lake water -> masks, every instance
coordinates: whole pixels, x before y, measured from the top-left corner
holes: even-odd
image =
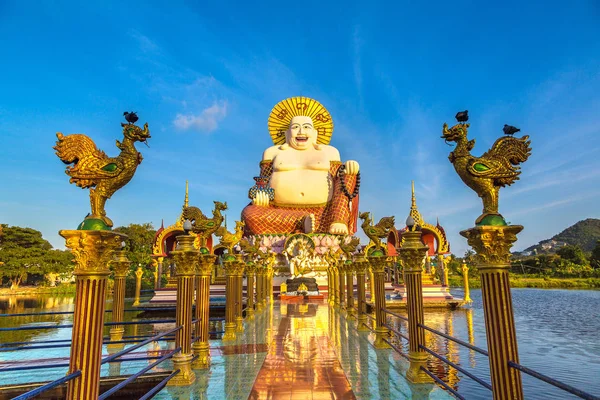
[[[519,347],[520,364],[593,394],[600,396],[600,291],[581,290],[512,289],[513,301]],[[472,290],[473,305],[456,311],[444,310],[426,310],[425,318],[426,325],[486,349],[486,337],[480,290]],[[485,381],[489,382],[489,365],[486,357],[452,342],[426,333],[427,347],[431,348]],[[69,311],[73,309],[73,298],[69,296],[0,297],[0,313],[17,313],[51,311]],[[469,378],[439,362],[430,361],[430,369],[469,399],[491,399],[491,393]],[[11,332],[0,332],[0,344],[10,342],[70,339],[70,329]],[[523,374],[525,399],[576,398],[532,377]],[[69,347],[55,349],[0,352],[0,363],[69,356]],[[0,326],[4,327],[43,324],[71,324],[71,315],[54,316],[20,317],[0,318]],[[0,371],[0,382],[6,382],[7,374],[11,374],[11,382],[41,381],[64,376],[65,368],[14,373]],[[126,326],[125,335],[144,335],[156,330],[156,325]],[[136,372],[142,364],[131,363],[122,367],[119,373]],[[133,320],[135,313],[125,313],[125,320]],[[110,374],[109,366],[104,366],[103,375]],[[461,296],[460,290],[453,290],[454,294]],[[175,325],[160,327],[165,330]],[[110,321],[110,312],[105,320]],[[129,301],[125,308],[131,308]],[[108,327],[104,334],[108,337]]]

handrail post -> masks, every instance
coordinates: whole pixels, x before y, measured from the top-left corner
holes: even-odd
[[[229,255],[223,262],[224,269],[226,277],[226,300],[225,331],[221,341],[225,342],[230,341],[234,341],[236,338],[235,328],[236,328],[235,314],[236,304],[236,294],[235,292],[237,268],[237,259]]]
[[[124,314],[125,281],[128,273],[131,262],[127,259],[127,254],[125,250],[114,251],[114,258],[111,264],[113,268],[114,278],[112,316],[112,322],[122,322]],[[121,341],[123,336],[124,330],[123,325],[114,325],[110,330],[110,341]],[[123,348],[122,344],[108,344],[108,348]]]
[[[209,315],[210,287],[211,273],[216,256],[208,254],[200,254],[196,272],[196,309],[195,313],[196,325],[195,329],[196,334],[199,338],[192,345],[192,349],[193,353],[196,357],[192,364],[192,368],[197,369],[204,369],[210,367],[209,334]]]
[[[357,313],[358,331],[369,331],[369,327],[365,325],[368,323],[368,318],[366,314],[366,301],[365,278],[365,271],[368,267],[368,261],[363,256],[354,260],[354,267],[356,272],[357,280]]]
[[[243,260],[243,256],[240,254],[236,255],[237,259],[236,282],[236,332],[244,332],[243,317],[243,279],[245,267],[245,263]]]
[[[67,400],[81,400],[97,398],[99,390],[103,329],[106,295],[107,278],[110,273],[108,265],[113,255],[114,250],[121,248],[121,243],[127,236],[115,232],[102,230],[62,230],[58,233],[66,239],[66,246],[73,254],[76,262],[74,273],[76,280],[75,310],[73,316],[72,341],[68,374],[81,370],[81,375],[67,383]]]
[[[346,282],[347,304],[347,314],[346,318],[348,321],[352,321],[356,320],[355,313],[354,308],[353,310],[354,304],[354,291],[353,276],[354,268],[352,260],[345,260]]]
[[[387,256],[369,256],[368,258],[374,279],[373,284],[374,293],[372,295],[375,299],[376,329],[375,327],[376,338],[374,344],[375,348],[389,348],[389,345],[383,340],[389,336],[389,330],[384,326],[386,319],[384,308],[385,310],[385,270],[387,263]]]
[[[164,257],[160,256],[156,258],[158,264],[157,265],[157,281],[155,286],[156,289],[160,289],[162,285],[163,265]]]
[[[346,296],[345,271],[346,267],[343,261],[339,260],[337,263],[338,275],[338,280],[337,284],[339,288],[339,305],[340,313],[344,311],[346,307]]]
[[[182,349],[172,357],[173,365],[174,370],[180,369],[180,373],[168,382],[168,386],[187,386],[192,384],[195,380],[195,375],[191,367],[193,356],[191,347],[192,325],[192,310],[194,291],[194,280],[198,262],[199,250],[194,248],[194,244],[195,236],[184,234],[176,237],[177,241],[177,248],[171,253],[175,262],[175,268],[177,285],[176,325],[183,327],[177,331],[176,337],[175,346]]]
[[[132,306],[138,306],[140,305],[140,301],[141,285],[143,273],[141,266],[138,266],[135,272],[136,279],[135,292],[134,302],[133,302]]]
[[[333,290],[333,305],[334,307],[338,307],[340,303],[340,299],[339,278],[339,268],[336,261],[331,265],[332,271],[332,279],[331,283]]]
[[[251,261],[246,263],[247,290],[247,303],[246,314],[249,320],[254,318],[254,284],[256,273],[256,268],[255,262]]]
[[[433,380],[420,367],[427,368],[427,353],[419,347],[425,344],[425,336],[423,328],[421,326],[424,322],[422,283],[422,267],[423,259],[427,256],[428,247],[423,244],[421,240],[421,228],[416,225],[408,226],[408,230],[403,235],[403,242],[402,247],[398,249],[399,255],[403,262],[405,277],[405,282],[407,293],[407,300],[409,336],[409,357],[410,365],[407,374],[407,379],[413,383],[429,383]]]
[[[459,233],[467,238],[468,244],[476,250],[475,264],[481,276],[482,292],[491,377],[494,399],[523,399],[522,382],[520,372],[508,365],[509,360],[519,364],[516,333],[509,280],[510,258],[510,249],[517,239],[517,235],[524,227],[517,225],[501,226],[479,225]]]
[[[264,306],[263,301],[263,280],[264,276],[263,269],[263,264],[261,260],[258,260],[256,266],[256,311],[262,311]]]

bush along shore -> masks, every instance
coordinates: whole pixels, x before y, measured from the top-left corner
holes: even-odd
[[[510,284],[512,288],[541,288],[554,289],[558,288],[573,289],[600,289],[600,278],[557,278],[534,276],[523,276],[511,274],[510,277]],[[461,276],[452,276],[448,279],[451,287],[463,287],[463,280]],[[469,277],[469,287],[474,289],[481,288],[481,282],[479,278]]]

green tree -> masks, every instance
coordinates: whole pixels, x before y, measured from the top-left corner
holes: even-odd
[[[144,273],[142,280],[144,288],[153,287],[154,277],[152,272],[149,267],[152,260],[152,247],[156,231],[151,223],[144,223],[142,224],[132,224],[115,228],[114,231],[127,235],[126,244],[127,255],[131,263],[130,270],[135,271],[139,265],[143,268]],[[132,285],[134,280],[128,279],[128,285]]]
[[[28,275],[35,274],[44,275],[51,272],[62,274],[69,273],[72,269],[71,256],[68,252],[59,250],[52,250],[50,243],[43,238],[41,232],[30,228],[24,228],[15,226],[11,227],[7,225],[3,224],[0,231],[0,262],[4,263],[0,271],[0,276],[9,280],[12,289],[18,288],[21,283],[26,279]]]
[[[558,250],[557,253],[563,260],[566,260],[578,265],[587,265],[588,263],[584,253],[580,246],[576,245],[566,245]]]
[[[594,249],[592,251],[590,259],[590,264],[592,268],[596,269],[600,269],[600,240],[598,240],[596,245]]]

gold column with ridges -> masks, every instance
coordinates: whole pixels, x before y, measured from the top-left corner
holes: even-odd
[[[338,307],[340,303],[339,276],[339,272],[338,263],[336,262],[332,264],[332,282],[334,295],[333,304],[336,307]]]
[[[263,298],[263,286],[264,272],[262,260],[258,260],[256,264],[256,311],[262,311],[264,307]]]
[[[113,296],[112,317],[112,322],[122,322],[124,314],[125,283],[131,262],[128,259],[126,250],[118,250],[114,252],[114,258],[111,263],[114,276]],[[124,329],[123,325],[113,325],[110,331],[110,341],[113,342],[122,340]],[[122,348],[124,344],[108,344],[108,348]]]
[[[422,281],[423,262],[429,248],[421,242],[421,233],[420,229],[413,225],[403,234],[403,242],[402,247],[398,249],[399,256],[404,267],[405,284],[407,293],[407,302],[409,337],[409,357],[410,365],[406,375],[408,380],[413,383],[429,383],[433,381],[420,367],[427,368],[427,353],[419,347],[426,344],[425,339],[424,329],[418,325],[424,324]]]
[[[345,266],[342,260],[337,262],[338,276],[338,280],[337,284],[339,289],[339,304],[340,312],[343,312],[346,306],[346,299],[345,290],[346,286],[345,281]]]
[[[247,290],[247,302],[246,315],[248,319],[253,319],[255,310],[254,309],[254,285],[257,267],[253,261],[251,261],[246,263]]]
[[[143,271],[141,267],[142,266],[138,266],[135,272],[136,279],[135,290],[135,294],[134,301],[132,305],[133,306],[139,306],[140,304],[141,285],[142,281]]]
[[[237,275],[237,261],[235,257],[224,259],[223,264],[226,277],[226,295],[225,330],[224,334],[222,338],[223,342],[230,341],[234,341],[236,338],[236,320],[235,322],[236,296],[235,290]]]
[[[197,336],[196,340],[192,345],[192,351],[196,358],[192,363],[192,368],[197,369],[204,369],[210,367],[209,334],[209,316],[210,286],[211,274],[216,256],[208,254],[200,254],[196,272],[196,306],[195,317],[196,321],[195,330]]]
[[[171,252],[175,265],[175,269],[177,284],[176,325],[182,327],[176,334],[175,346],[182,349],[172,357],[173,365],[174,370],[180,369],[181,371],[168,382],[168,386],[186,386],[192,384],[195,380],[195,375],[191,365],[193,357],[191,346],[192,328],[192,313],[194,290],[194,281],[199,259],[199,250],[195,249],[194,244],[195,236],[189,235],[180,235],[176,237],[177,241],[177,249]]]
[[[354,259],[354,267],[356,272],[357,280],[357,311],[358,331],[370,331],[367,325],[368,323],[368,318],[366,314],[366,301],[365,278],[365,272],[368,267],[368,261],[362,256]]]
[[[347,260],[345,263],[346,279],[347,306],[347,314],[346,319],[350,321],[356,320],[356,313],[354,309],[354,288],[353,277],[354,267],[351,260]]]
[[[459,233],[467,238],[468,244],[477,252],[474,258],[476,266],[481,276],[482,292],[490,368],[490,372],[494,399],[523,399],[522,382],[520,372],[513,368],[509,367],[508,362],[519,363],[516,333],[509,280],[510,260],[510,249],[517,239],[517,234],[524,228],[515,224],[512,226],[478,226]]]
[[[374,295],[376,326],[375,330],[376,336],[374,344],[375,348],[389,348],[389,346],[383,339],[387,339],[389,336],[389,330],[384,326],[386,319],[385,310],[385,269],[387,265],[387,256],[369,256],[368,260],[373,274],[373,289],[372,298]]]
[[[74,273],[76,280],[75,308],[73,318],[72,338],[69,369],[68,374],[81,370],[81,376],[67,383],[67,399],[83,400],[97,398],[99,393],[100,367],[102,352],[103,328],[106,296],[107,278],[110,273],[109,266],[114,250],[121,249],[121,243],[127,236],[110,231],[78,230],[62,230],[58,233],[66,239],[66,246],[73,254],[76,262]]]
[[[244,332],[243,319],[243,278],[245,267],[245,263],[243,260],[243,256],[240,254],[236,256],[237,260],[236,279],[236,328],[236,332]]]

